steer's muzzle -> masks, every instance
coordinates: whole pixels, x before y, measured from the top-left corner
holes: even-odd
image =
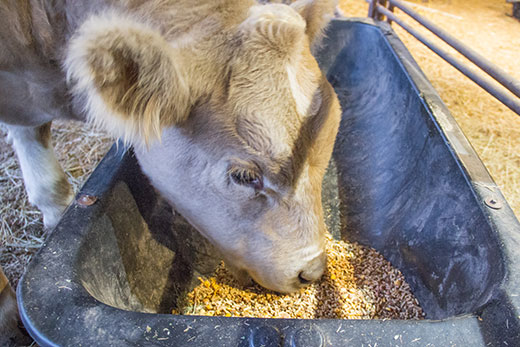
[[[306,285],[319,279],[320,279],[325,270],[327,259],[326,254],[324,252],[314,258],[306,264],[304,268],[298,273],[298,282],[302,285]]]

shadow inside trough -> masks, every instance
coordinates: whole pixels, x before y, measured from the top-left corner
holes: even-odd
[[[156,199],[150,213],[149,222],[146,222],[138,208],[126,183],[118,182],[112,192],[105,213],[99,220],[101,225],[93,225],[91,235],[85,242],[78,266],[82,282],[87,291],[98,300],[111,306],[134,311],[161,313],[169,313],[183,294],[198,284],[197,277],[211,274],[220,261],[218,256],[211,245],[179,215],[173,212],[170,206],[161,199]]]

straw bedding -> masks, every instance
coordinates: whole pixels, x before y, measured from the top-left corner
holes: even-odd
[[[0,223],[0,264],[11,283],[15,287],[31,257],[43,244],[46,232],[43,228],[41,212],[29,203],[23,184],[22,174],[19,168],[15,153],[6,141],[5,131],[0,126],[0,213],[2,217]],[[52,138],[55,150],[59,161],[75,191],[78,190],[105,154],[113,141],[105,134],[89,125],[77,122],[70,122],[54,121],[52,128]]]
[[[319,282],[306,287],[295,293],[285,295],[267,291],[256,284],[248,289],[240,286],[222,264],[217,268],[214,278],[199,278],[200,284],[186,295],[184,302],[178,308],[173,310],[172,314],[250,317],[275,318],[298,318],[302,319],[321,318],[366,319],[422,319],[423,312],[401,273],[373,249],[354,243],[333,240],[329,237],[327,244],[328,263],[326,271]]]

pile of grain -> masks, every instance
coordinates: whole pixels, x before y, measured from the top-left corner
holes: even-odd
[[[276,318],[299,318],[303,319],[320,318],[371,319],[421,319],[425,315],[399,270],[395,269],[382,255],[370,248],[354,243],[333,240],[329,238],[327,245],[328,262],[326,271],[321,280],[293,294],[283,295],[268,291],[256,284],[252,287],[244,288],[240,286],[222,264],[217,269],[214,277],[206,279],[199,277],[201,284],[187,294],[185,302],[179,309],[172,310],[174,314]]]

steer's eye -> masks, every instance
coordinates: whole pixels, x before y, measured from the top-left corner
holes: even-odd
[[[234,167],[229,170],[229,174],[232,180],[237,184],[241,185],[248,186],[257,190],[263,190],[263,180],[261,175],[257,171],[246,168],[238,167]]]

